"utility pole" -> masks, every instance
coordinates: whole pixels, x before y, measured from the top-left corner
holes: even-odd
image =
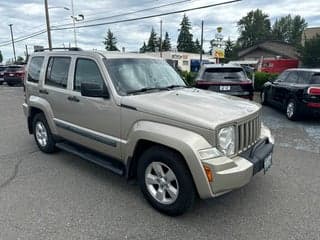
[[[12,28],[13,24],[9,24],[10,29],[11,33],[11,37],[13,50],[14,56],[14,60],[16,63],[16,56],[15,47],[14,43],[13,32]]]
[[[45,8],[46,24],[47,30],[48,40],[48,44],[49,50],[52,50],[52,42],[51,38],[50,23],[49,17],[48,2],[47,0],[44,0]]]
[[[73,25],[74,37],[74,43],[76,48],[77,46],[77,40],[76,33],[75,22],[76,18],[75,20],[74,9],[74,5],[73,0],[71,0],[71,4],[72,16]]]
[[[160,20],[160,56],[162,59],[162,20]]]
[[[200,67],[202,64],[202,56],[203,42],[203,30],[204,22],[202,19],[201,26],[201,42],[200,47],[201,45],[200,56]]]

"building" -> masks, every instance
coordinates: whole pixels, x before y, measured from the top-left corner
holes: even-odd
[[[305,40],[308,40],[314,38],[317,34],[320,35],[320,27],[313,27],[309,28],[306,28],[303,33],[302,36],[302,44],[304,47]]]
[[[259,60],[262,58],[277,59],[281,58],[282,59],[298,59],[298,53],[295,47],[291,45],[284,42],[278,41],[265,41],[258,44],[248,48],[241,50],[238,54],[239,60]]]
[[[188,72],[192,71],[196,72],[199,70],[200,64],[200,54],[182,52],[168,51],[166,52],[162,52],[162,58],[165,59],[171,64],[178,68],[182,71],[186,71]],[[203,53],[202,58],[204,62],[215,62],[215,60],[212,55],[204,54]],[[156,57],[160,57],[160,52],[145,52],[147,53],[142,53],[147,55]]]

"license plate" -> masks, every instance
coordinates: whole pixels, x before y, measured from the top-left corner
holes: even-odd
[[[220,86],[220,91],[230,91],[231,87],[229,86]]]
[[[271,154],[267,156],[264,160],[264,173],[266,173],[271,166],[272,164],[272,155]]]
[[[9,76],[14,76],[14,74],[9,74]]]

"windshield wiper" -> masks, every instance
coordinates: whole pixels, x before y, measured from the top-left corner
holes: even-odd
[[[143,88],[135,90],[131,90],[126,92],[127,94],[131,94],[145,92],[155,90],[167,90],[167,88],[153,87],[151,88]]]
[[[187,87],[189,86],[183,85],[170,85],[165,88],[170,89],[172,89],[178,87],[188,88]]]

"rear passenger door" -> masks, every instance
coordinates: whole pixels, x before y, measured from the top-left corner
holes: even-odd
[[[73,60],[73,75],[71,79],[70,90],[67,96],[64,96],[65,107],[65,114],[63,118],[63,122],[58,123],[64,130],[65,137],[72,141],[113,157],[120,158],[120,148],[121,140],[119,139],[120,135],[120,108],[114,103],[111,94],[109,98],[95,97],[86,97],[81,95],[81,83],[93,83],[103,87],[108,87],[98,63],[95,59],[79,57]]]
[[[55,119],[63,119],[66,111],[65,106],[65,97],[67,96],[68,92],[67,86],[68,82],[69,74],[70,76],[71,57],[59,56],[51,56],[48,60],[44,81],[39,89],[39,97],[46,99],[49,104],[52,111],[53,117]],[[59,134],[60,136],[60,132],[58,128]]]

